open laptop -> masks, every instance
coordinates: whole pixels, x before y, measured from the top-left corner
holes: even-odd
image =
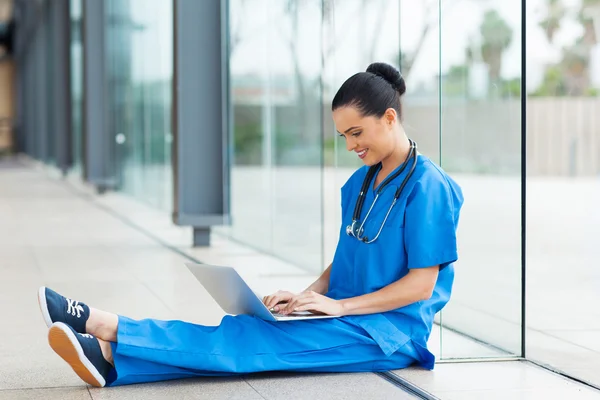
[[[187,267],[206,289],[224,311],[229,314],[236,315],[246,314],[256,316],[265,320],[274,321],[285,321],[307,319],[335,318],[336,316],[314,314],[308,311],[296,312],[286,315],[279,314],[268,309],[257,294],[253,292],[243,279],[234,268],[230,267],[190,263],[185,263]]]

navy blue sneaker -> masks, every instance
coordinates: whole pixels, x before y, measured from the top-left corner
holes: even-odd
[[[89,307],[83,303],[78,302],[65,297],[46,287],[41,287],[38,292],[38,301],[44,320],[49,328],[56,322],[62,322],[72,327],[78,333],[86,333],[86,323],[89,317],[90,313]]]
[[[109,374],[114,367],[104,358],[97,338],[89,334],[85,334],[77,333],[72,327],[60,322],[51,325],[48,335],[49,344],[56,353],[71,366],[75,373],[85,382],[95,387],[104,387]]]

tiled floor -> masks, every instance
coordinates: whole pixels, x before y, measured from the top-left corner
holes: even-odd
[[[0,318],[3,322],[0,332],[0,400],[37,399],[187,399],[296,399],[312,398],[343,399],[364,398],[366,392],[370,398],[412,398],[395,386],[374,374],[300,375],[268,374],[232,379],[199,379],[96,390],[87,387],[49,347],[46,338],[47,329],[39,312],[36,296],[38,286],[46,285],[97,307],[137,318],[181,319],[204,324],[218,324],[224,313],[183,265],[186,258],[162,246],[74,191],[64,182],[50,178],[38,171],[18,166],[0,159]],[[253,278],[258,287],[263,284],[265,290],[281,284],[276,276],[262,282],[259,276],[273,266],[283,276],[294,276],[298,271],[275,260],[267,261],[240,246],[216,239],[213,248],[192,250],[202,259],[217,263],[230,263],[239,267],[241,272]],[[162,231],[177,241],[181,228]],[[311,280],[305,274],[295,281],[299,284]]]
[[[209,263],[233,265],[257,292],[266,293],[282,288],[301,290],[315,278],[304,271],[217,236],[210,248],[190,248],[190,228],[174,227],[166,216],[118,194],[97,197],[85,187],[50,177],[46,172],[0,160],[0,313],[1,321],[9,321],[0,332],[0,399],[73,399],[96,398],[141,399],[184,398],[228,399],[381,398],[409,398],[406,394],[374,374],[295,375],[285,374],[268,374],[235,379],[203,379],[96,390],[86,388],[66,365],[46,346],[46,329],[39,313],[35,295],[37,287],[44,284],[101,308],[138,318],[148,317],[185,320],[205,324],[217,324],[224,314],[183,265],[188,255]],[[583,394],[597,394],[548,373],[517,362],[503,364],[440,364],[433,372],[414,369],[400,372],[439,397],[455,399],[488,398],[506,398],[513,395],[529,399],[552,392],[565,394],[570,399]],[[487,352],[492,357],[496,351],[449,332],[443,332],[444,349],[459,349],[458,354]],[[439,352],[439,338],[429,343],[433,352]],[[161,246],[158,240],[180,252]],[[144,231],[153,232],[150,238]]]
[[[482,399],[489,400],[520,399],[524,400],[545,399],[591,400],[600,399],[600,392],[549,372],[528,362],[522,361],[512,361],[508,362],[458,363],[437,365],[433,373],[411,368],[394,372],[404,378],[437,397],[450,400],[477,400]]]

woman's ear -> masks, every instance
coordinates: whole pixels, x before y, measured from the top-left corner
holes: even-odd
[[[397,113],[395,109],[393,108],[388,108],[385,112],[384,117],[386,124],[390,127],[392,127],[395,123],[397,119]]]

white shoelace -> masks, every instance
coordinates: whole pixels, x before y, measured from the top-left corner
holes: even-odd
[[[83,307],[80,305],[78,301],[75,301],[68,298],[66,298],[68,306],[67,313],[78,318],[81,318],[81,313],[85,312],[84,311]]]

